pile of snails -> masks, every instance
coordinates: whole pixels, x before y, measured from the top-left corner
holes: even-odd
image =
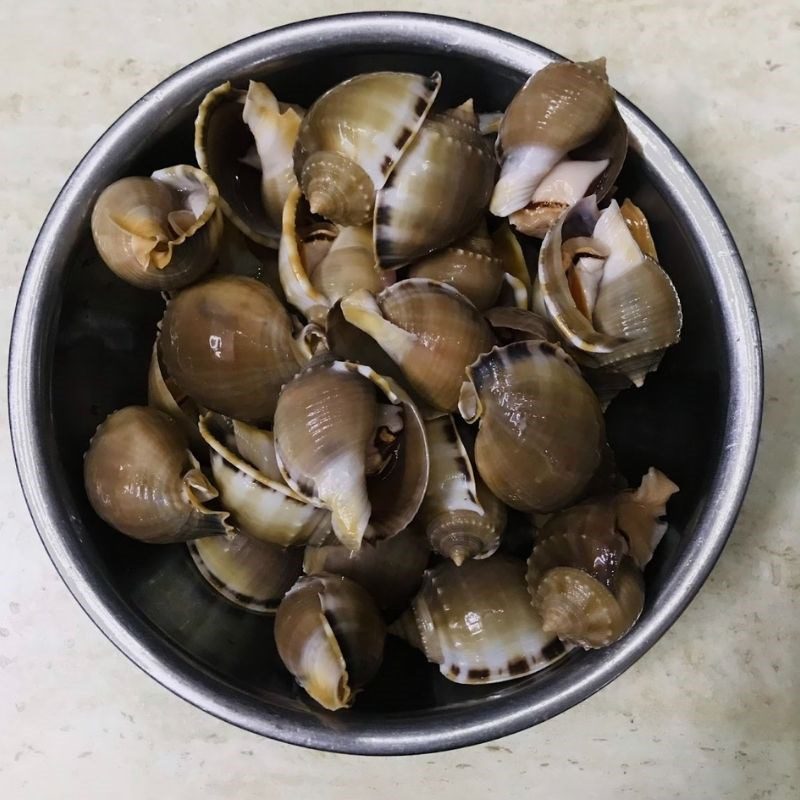
[[[600,648],[615,642],[634,625],[644,606],[643,570],[666,530],[666,503],[678,487],[654,467],[631,489],[618,474],[605,432],[604,409],[622,389],[640,387],[681,333],[682,317],[676,289],[660,264],[645,214],[630,201],[610,199],[627,151],[627,133],[602,61],[552,64],[531,76],[502,114],[477,114],[471,99],[452,109],[435,106],[442,76],[386,72],[357,75],[331,88],[307,109],[279,101],[265,84],[251,81],[246,91],[223,83],[203,99],[195,121],[196,166],[180,165],[117,181],[102,192],[93,209],[91,230],[100,257],[118,277],[138,287],[163,292],[166,307],[155,340],[148,378],[148,405],[119,409],[99,425],[85,456],[84,482],[91,505],[108,525],[142,542],[185,543],[198,571],[223,598],[255,613],[272,614],[279,657],[310,697],[329,710],[345,708],[380,669],[387,632],[404,638],[455,683],[484,684],[529,675],[555,662],[573,647]],[[538,261],[526,260],[519,236],[542,238]],[[528,542],[522,553],[506,546],[512,520]]]

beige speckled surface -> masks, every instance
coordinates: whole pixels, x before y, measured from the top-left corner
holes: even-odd
[[[790,0],[756,3],[728,0],[485,1],[472,0],[383,4],[308,0],[303,4],[242,0],[95,3],[91,0],[7,0],[0,8],[0,165],[0,278],[3,345],[7,340],[15,294],[36,231],[63,180],[88,147],[129,104],[174,69],[223,44],[264,28],[322,13],[379,7],[460,15],[508,29],[577,59],[605,53],[613,82],[667,132],[704,178],[732,228],[750,273],[763,325],[767,374],[765,424],[758,465],[740,521],[713,577],[674,629],[626,675],[591,700],[546,724],[496,743],[443,755],[390,760],[323,755],[263,740],[204,715],[154,683],[111,646],[67,594],[37,539],[13,475],[7,427],[0,427],[5,479],[0,489],[3,556],[0,560],[0,793],[7,798],[171,798],[411,798],[423,792],[437,800],[482,796],[564,798],[589,789],[589,798],[800,798],[800,609],[798,411],[800,284],[798,176],[800,169],[800,5]]]

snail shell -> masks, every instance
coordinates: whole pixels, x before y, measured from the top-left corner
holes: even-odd
[[[597,399],[572,360],[558,346],[542,341],[524,341],[497,348],[479,358],[467,369],[468,381],[463,384],[459,406],[462,416],[469,422],[481,420],[475,448],[476,464],[480,475],[494,495],[508,505],[522,511],[549,512],[563,507],[578,497],[598,467],[605,438],[603,417]]]
[[[183,291],[169,301],[164,317],[159,342],[161,355],[166,369],[178,385],[201,405],[237,419],[253,422],[272,419],[280,389],[300,368],[295,355],[289,316],[273,292],[266,286],[253,279],[237,276],[220,275],[212,277]]]
[[[627,154],[627,128],[616,107],[607,124],[595,140],[571,153],[569,158],[559,162],[542,180],[537,187],[530,202],[522,209],[510,215],[510,223],[523,234],[543,238],[561,214],[585,196],[594,194],[600,202],[611,192]]]
[[[566,343],[586,354],[580,360],[590,367],[612,369],[623,374],[639,387],[647,373],[656,368],[665,349],[679,340],[682,322],[680,301],[669,277],[657,263],[641,251],[629,229],[617,203],[613,201],[602,213],[597,210],[594,197],[584,199],[563,215],[547,234],[542,246],[539,263],[539,282],[542,296],[548,315]]]
[[[227,82],[210,91],[200,105],[195,121],[195,153],[199,165],[218,183],[222,213],[246,236],[262,246],[276,248],[280,233],[282,207],[289,192],[296,183],[292,167],[292,155],[302,111],[293,106],[280,105],[266,85],[251,81],[247,92],[235,89]]]
[[[565,62],[550,64],[532,76],[514,97],[503,117],[495,149],[502,169],[491,200],[491,212],[497,216],[505,217],[525,207],[531,200],[537,187],[545,177],[569,152],[589,143],[604,131],[616,111],[614,93],[607,80],[604,58],[593,62],[579,63]]]
[[[485,558],[496,552],[506,521],[506,509],[475,476],[471,462],[452,417],[446,414],[425,422],[431,465],[429,483],[420,513],[431,548],[459,566],[468,558]]]
[[[208,175],[195,167],[179,165],[154,172],[151,177],[127,177],[113,183],[100,194],[92,212],[91,225],[93,239],[101,258],[114,273],[127,282],[144,289],[170,291],[189,285],[209,270],[216,257],[222,233],[223,221],[218,209],[219,195],[215,184]]]
[[[383,268],[392,269],[405,265],[466,235],[478,222],[485,211],[491,195],[495,171],[495,165],[490,145],[480,133],[471,100],[462,106],[446,113],[431,113],[376,197],[374,221],[375,251],[378,265]]]
[[[648,221],[642,210],[629,199],[626,199],[620,207],[620,212],[637,245],[644,255],[653,260],[658,262],[657,252]]]
[[[84,481],[88,498],[96,513],[107,523],[126,535],[145,542],[169,543],[232,532],[226,512],[211,509],[203,505],[217,497],[217,490],[205,476],[188,448],[188,442],[180,426],[169,416],[153,408],[129,405],[111,414],[97,428],[84,459]]]
[[[308,574],[329,573],[345,576],[357,582],[369,592],[381,610],[393,618],[406,608],[418,589],[430,556],[430,549],[424,535],[414,528],[407,528],[391,538],[374,542],[364,542],[359,550],[354,552],[340,544],[327,544],[317,547],[306,546],[302,569]]]
[[[286,482],[311,504],[331,509],[334,534],[350,550],[358,550],[366,533],[371,538],[388,538],[408,526],[421,504],[429,474],[427,443],[418,410],[400,389],[366,366],[323,359],[314,361],[282,390],[275,417],[275,440],[278,463]],[[378,449],[388,441],[385,452]]]
[[[459,292],[447,285],[426,279],[412,278],[397,282],[374,297],[366,292],[356,292],[341,301],[341,309],[346,320],[374,338],[380,346],[400,367],[411,386],[432,407],[444,411],[452,411],[457,407],[459,389],[463,380],[465,367],[493,346],[494,339],[488,325],[473,305]]]
[[[332,238],[328,229],[310,226],[305,220],[311,219],[306,202],[297,186],[288,196],[285,206],[279,257],[279,268],[282,285],[288,301],[308,319],[318,323],[324,323],[328,310],[336,301],[358,289],[362,289],[376,293],[395,280],[392,274],[379,272],[375,266],[371,228],[367,226],[334,229]]]
[[[201,575],[217,592],[231,602],[250,611],[261,613],[274,613],[280,601],[302,572],[302,549],[287,549],[241,534],[231,537],[207,537],[187,543],[192,558]]]
[[[484,560],[469,560],[459,567],[448,561],[426,572],[422,586],[411,607],[389,630],[423,651],[429,661],[438,664],[442,675],[455,682],[466,684],[489,684],[531,674],[544,668],[567,652],[564,646],[554,635],[544,632],[539,616],[533,608],[525,584],[525,566],[523,561],[498,554]]]
[[[385,625],[371,597],[361,586],[345,577],[324,574],[300,578],[282,600],[276,614],[274,634],[280,658],[304,690],[324,708],[334,711],[350,706],[357,692],[375,676],[382,662],[385,637]]]
[[[666,517],[666,504],[670,497],[679,491],[678,486],[659,470],[651,467],[643,477],[637,489],[620,492],[616,499],[617,526],[626,538],[630,554],[637,566],[641,569],[650,561],[655,550],[668,528]]]
[[[416,74],[393,72],[377,72],[355,76],[335,86],[315,101],[301,123],[294,152],[294,168],[303,193],[308,199],[312,212],[344,226],[360,226],[371,222],[377,191],[383,187],[388,177],[418,132],[441,86],[441,77],[438,72],[427,78]]]
[[[615,530],[616,510],[612,499],[589,502],[556,514],[543,528],[528,562],[527,580],[534,607],[541,614],[544,630],[559,636],[562,641],[576,644],[587,649],[605,646],[617,640],[633,626],[643,609],[644,593],[642,575],[628,555],[626,540]]]
[[[491,308],[499,296],[505,274],[503,261],[492,254],[492,241],[488,235],[485,224],[482,223],[469,235],[438,252],[432,254],[414,263],[408,270],[408,278],[426,278],[451,285],[460,292],[481,311]]]
[[[331,530],[330,512],[311,505],[286,485],[279,471],[272,433],[254,428],[240,421],[230,419],[216,413],[208,413],[199,420],[199,430],[210,450],[211,471],[223,505],[230,513],[238,529],[249,537],[282,547],[323,541]]]

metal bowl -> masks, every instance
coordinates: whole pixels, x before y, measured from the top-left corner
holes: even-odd
[[[194,570],[184,546],[144,546],[109,530],[89,509],[82,486],[82,456],[96,425],[113,409],[144,400],[147,362],[162,304],[159,296],[124,285],[99,263],[88,233],[88,217],[95,198],[106,185],[125,174],[146,174],[156,167],[192,160],[192,122],[199,100],[222,80],[266,79],[279,96],[303,104],[348,75],[382,68],[443,73],[445,104],[474,96],[480,110],[504,108],[525,78],[558,56],[525,40],[481,26],[441,17],[406,14],[356,14],[309,21],[266,32],[219,50],[178,72],[136,103],[98,141],[65,184],[40,232],[25,273],[14,320],[9,383],[10,416],[17,467],[33,519],[52,560],[75,597],[104,633],[135,663],[170,690],[216,716],[266,736],[301,745],[340,752],[382,754],[429,752],[482,742],[532,726],[580,702],[622,673],[659,639],[700,589],[722,550],[743,498],[757,446],[762,398],[762,365],[757,318],[745,272],[727,227],[698,177],[665,136],[623,97],[619,102],[632,136],[631,152],[620,180],[620,193],[642,206],[651,222],[662,260],[683,299],[685,334],[642,390],[625,392],[608,410],[608,429],[624,470],[634,479],[654,463],[682,487],[670,506],[671,529],[647,573],[647,606],[636,628],[618,644],[599,652],[575,653],[559,666],[525,679],[483,688],[457,686],[443,679],[436,668],[398,642],[390,643],[384,669],[351,711],[325,713],[298,690],[277,659],[269,620],[238,610],[213,594]]]

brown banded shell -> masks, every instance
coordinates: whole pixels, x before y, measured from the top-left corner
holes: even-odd
[[[491,308],[499,296],[505,274],[503,261],[493,255],[492,242],[488,235],[485,224],[482,223],[469,235],[447,247],[416,262],[409,268],[408,277],[415,278],[425,278],[445,283],[452,286],[460,292],[481,311]]]
[[[531,200],[538,185],[567,154],[591,142],[603,133],[616,111],[614,91],[608,83],[604,58],[593,62],[579,63],[562,62],[550,64],[533,75],[515,96],[506,111],[499,131],[496,148],[501,171],[491,202],[492,213],[503,218],[525,207]]]
[[[299,548],[287,549],[240,534],[232,538],[222,537],[211,537],[198,539],[187,544],[192,558],[200,574],[217,592],[231,602],[248,610],[258,613],[274,613],[283,597],[302,572],[302,552]]]
[[[375,253],[379,267],[393,269],[407,264],[468,234],[479,221],[487,208],[493,185],[495,165],[490,146],[480,132],[471,101],[449,112],[430,114],[403,156],[378,193],[375,201],[374,230]]]
[[[306,202],[297,186],[290,194],[284,208],[283,230],[279,256],[280,277],[284,292],[289,302],[311,321],[324,323],[328,310],[336,301],[358,289],[377,292],[395,280],[392,274],[378,271],[375,266],[371,228],[367,226],[334,229],[331,236],[328,230],[307,224],[310,216]]]
[[[563,215],[547,234],[540,253],[539,268],[539,285],[548,316],[565,342],[583,353],[581,363],[590,368],[608,368],[625,376],[638,386],[642,384],[647,373],[656,368],[665,349],[679,340],[682,323],[681,305],[674,287],[662,268],[640,250],[615,200],[602,213],[597,210],[593,197],[581,201]]]
[[[314,361],[281,391],[275,418],[275,443],[279,466],[288,484],[311,503],[331,510],[334,534],[351,550],[358,550],[364,536],[373,539],[389,538],[407,527],[419,509],[428,479],[429,468],[427,446],[419,412],[399,388],[367,367],[325,358]]]
[[[643,477],[637,489],[623,491],[617,495],[616,502],[617,525],[627,541],[630,554],[639,568],[643,569],[650,560],[656,548],[666,532],[668,526],[666,518],[666,504],[670,497],[679,491],[678,486],[659,470],[651,467]]]
[[[462,416],[468,421],[481,420],[475,447],[476,464],[480,475],[494,495],[508,505],[522,511],[549,512],[563,507],[577,498],[598,467],[605,438],[604,423],[599,403],[572,360],[558,347],[548,342],[534,340],[514,343],[482,355],[467,369],[468,381],[463,384],[459,406]]]
[[[209,270],[215,260],[222,234],[223,220],[218,208],[219,196],[215,182],[206,174],[193,166],[179,165],[154,172],[151,177],[127,177],[113,183],[100,194],[92,212],[91,225],[93,240],[102,259],[113,272],[127,282],[144,289],[171,291],[189,285]]]
[[[220,195],[220,207],[227,218],[247,237],[262,246],[277,248],[280,232],[282,206],[295,181],[292,165],[292,156],[302,111],[293,106],[280,105],[269,89],[263,84],[251,81],[247,92],[234,88],[227,82],[210,91],[200,105],[195,121],[195,152],[198,163],[218,184]]]
[[[335,86],[314,102],[301,124],[294,153],[294,167],[299,182],[313,212],[341,225],[350,226],[364,225],[372,221],[376,192],[383,187],[388,177],[413,140],[428,113],[442,82],[438,72],[427,78],[416,74],[393,72],[376,72],[355,76]]]
[[[276,614],[274,634],[280,658],[304,690],[324,708],[334,711],[350,706],[357,692],[375,676],[382,662],[385,637],[385,625],[374,602],[362,587],[345,577],[329,575],[316,575],[300,578],[283,599]]]
[[[523,208],[510,215],[509,220],[514,227],[525,235],[543,238],[561,214],[585,196],[594,194],[600,202],[611,192],[627,154],[627,128],[619,112],[615,109],[603,131],[589,144],[571,153],[569,157],[559,162],[542,180],[537,187],[530,202]]]
[[[272,433],[254,428],[242,422],[210,412],[199,420],[199,430],[210,450],[210,464],[215,483],[219,491],[220,501],[229,512],[238,530],[254,539],[283,547],[324,541],[331,531],[330,511],[312,505],[293,491],[284,481],[279,471]]]
[[[270,420],[274,413],[280,388],[300,369],[295,355],[289,316],[273,292],[266,286],[251,278],[221,275],[212,277],[181,292],[168,303],[159,340],[160,351],[165,367],[175,382],[202,406],[241,420],[253,422]]]
[[[423,651],[429,661],[438,664],[442,675],[455,682],[466,684],[489,684],[531,674],[544,668],[567,652],[564,646],[554,635],[544,632],[539,616],[533,608],[525,584],[525,566],[523,561],[498,554],[484,560],[468,560],[460,568],[447,560],[424,574],[423,584],[410,609],[389,630]]]
[[[468,558],[485,558],[496,552],[506,521],[506,508],[474,474],[471,462],[452,417],[445,415],[428,420],[425,424],[431,463],[430,477],[419,517],[433,550],[459,566]]]
[[[618,530],[616,501],[612,497],[588,501],[554,515],[542,529],[528,562],[527,580],[534,606],[542,616],[544,629],[559,636],[562,641],[579,645],[587,649],[606,646],[624,635],[636,621],[643,607],[644,598],[643,581],[638,569],[628,555],[628,543]]]
[[[494,338],[488,325],[473,305],[462,295],[450,286],[426,279],[413,278],[400,281],[374,297],[366,292],[356,292],[341,301],[341,308],[346,320],[371,336],[400,367],[409,383],[424,401],[440,411],[455,410],[466,366],[493,346]]]
[[[232,532],[227,512],[212,509],[204,505],[217,498],[217,490],[202,472],[197,461],[188,449],[188,442],[179,424],[162,412],[149,407],[129,406],[111,414],[97,428],[84,459],[84,482],[88,498],[96,513],[107,523],[126,535],[145,542],[170,543]]]
[[[329,573],[346,576],[358,583],[368,591],[382,611],[392,617],[396,616],[406,608],[418,589],[430,556],[430,549],[424,535],[414,528],[407,528],[391,538],[374,542],[364,542],[359,550],[354,552],[340,544],[326,544],[318,547],[306,546],[302,569],[308,574]]]
[[[642,210],[637,206],[628,198],[621,204],[620,211],[637,245],[644,255],[658,262],[657,252],[648,221]]]

